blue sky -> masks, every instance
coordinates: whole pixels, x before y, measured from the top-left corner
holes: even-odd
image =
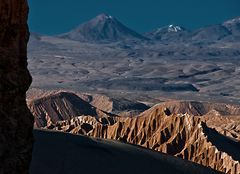
[[[103,12],[114,16],[127,26],[141,33],[149,31],[156,28],[170,24],[180,25],[186,28],[193,29],[208,25],[219,23],[228,19],[240,16],[240,0],[29,0],[30,11],[29,20],[29,24],[30,30],[39,33],[52,35],[66,32],[80,24],[90,19]]]

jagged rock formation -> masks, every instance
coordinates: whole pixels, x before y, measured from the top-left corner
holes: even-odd
[[[112,125],[116,123],[119,118],[120,117],[106,117],[98,118],[90,116],[78,116],[80,117],[75,117],[72,119],[71,120],[59,121],[55,123],[48,124],[45,128],[48,129],[50,129],[58,131],[66,132],[70,133],[75,134],[87,135],[93,128],[99,124],[104,125]]]
[[[162,109],[167,108],[171,114],[184,114],[186,113],[192,115],[199,116],[203,116],[205,121],[209,127],[216,129],[218,132],[226,136],[236,139],[236,140],[240,141],[240,128],[239,124],[240,118],[240,106],[238,105],[233,105],[221,103],[210,103],[206,102],[188,101],[172,101],[168,102],[164,102],[158,105],[158,107]]]
[[[232,138],[240,142],[240,115],[238,116],[222,116],[217,112],[212,112],[204,116],[204,118],[208,126],[215,129],[220,133],[224,135]]]
[[[144,112],[136,117],[121,117],[107,113],[115,110],[114,102],[118,103],[118,100],[114,101],[107,97],[100,95],[75,94],[68,92],[61,92],[57,91],[41,94],[38,98],[31,101],[29,106],[37,119],[36,120],[38,127],[77,134],[86,135],[101,138],[119,140],[125,142],[142,146],[157,151],[166,153],[192,161],[225,173],[236,174],[240,171],[239,161],[240,157],[239,149],[240,145],[237,141],[239,137],[239,120],[237,115],[240,114],[240,108],[236,105],[189,101],[177,101],[163,102]],[[45,119],[42,125],[41,121]]]
[[[132,118],[119,118],[115,119],[111,118],[111,123],[102,124],[97,120],[90,118],[86,118],[80,117],[68,122],[58,124],[56,130],[67,130],[66,127],[73,126],[70,130],[71,133],[81,134],[108,139],[112,139],[139,145],[149,148],[153,150],[166,153],[204,165],[225,173],[236,174],[240,172],[240,166],[239,162],[240,158],[239,147],[240,144],[220,134],[216,131],[206,126],[206,124],[201,121],[201,117],[194,117],[187,114],[186,115],[180,114],[178,115],[174,114],[172,115],[166,108],[165,110],[158,106],[155,106],[138,117]]]
[[[27,174],[31,157],[33,136],[32,138],[32,132],[33,118],[27,107],[25,94],[31,82],[31,78],[27,68],[27,60],[26,51],[29,34],[27,24],[28,6],[26,0],[0,0],[0,78],[0,115],[1,119],[0,124],[0,173],[9,174]]]

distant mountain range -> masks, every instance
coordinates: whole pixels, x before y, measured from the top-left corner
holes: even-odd
[[[70,31],[66,33],[58,35],[57,37],[83,42],[98,43],[103,43],[116,42],[125,40],[144,41],[149,41],[149,40],[170,42],[183,41],[209,41],[207,42],[223,40],[232,41],[240,41],[240,17],[235,18],[219,24],[208,26],[192,31],[185,28],[181,26],[174,25],[172,24],[168,26],[161,27],[150,32],[140,34],[124,25],[118,20],[114,17],[104,13],[97,16],[89,21],[82,24]]]
[[[151,39],[161,41],[213,41],[225,40],[230,41],[240,41],[240,18],[236,18],[231,20],[230,20],[223,23],[210,26],[203,27],[199,29],[191,31],[180,26],[171,25],[157,29],[149,33],[143,35]]]
[[[177,39],[181,40],[185,40],[189,35],[190,33],[191,32],[183,27],[174,25],[170,25],[168,26],[162,27],[154,30],[150,32],[144,34],[144,36],[153,40],[162,41],[173,41]]]
[[[145,37],[130,29],[117,20],[116,18],[109,15],[103,13],[99,15],[93,19],[81,25],[69,32],[64,34],[59,35],[59,37],[65,38],[77,41],[90,42],[113,42],[123,40],[131,39],[144,40],[148,40]]]
[[[160,96],[171,93],[179,93],[176,96],[184,95],[188,100],[189,96],[188,92],[196,95],[198,101],[200,96],[203,100],[211,98],[215,101],[216,97],[224,98],[224,101],[236,102],[239,103],[240,65],[240,18],[235,18],[219,24],[204,27],[192,31],[181,26],[175,25],[164,26],[146,33],[140,34],[130,29],[122,24],[114,17],[105,14],[101,14],[95,18],[81,25],[69,32],[55,36],[45,36],[35,33],[31,33],[31,37],[28,45],[29,67],[31,73],[33,77],[33,82],[32,86],[37,87],[66,88],[87,90],[94,91],[100,90],[107,93],[111,90],[123,91],[137,91],[148,92],[148,95]]]

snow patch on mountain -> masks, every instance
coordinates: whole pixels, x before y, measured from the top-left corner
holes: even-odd
[[[168,26],[168,32],[177,32],[182,31],[182,28],[180,26],[176,26],[171,24],[171,25]]]

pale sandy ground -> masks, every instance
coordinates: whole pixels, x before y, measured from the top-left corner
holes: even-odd
[[[167,155],[151,151],[140,147],[109,140],[95,139],[82,136],[78,136],[62,133],[34,130],[35,139],[35,143],[30,173],[33,174],[79,174],[77,173],[90,174],[100,173],[109,174],[123,174],[121,173],[130,174],[215,174],[220,173],[204,167],[184,160]]]

